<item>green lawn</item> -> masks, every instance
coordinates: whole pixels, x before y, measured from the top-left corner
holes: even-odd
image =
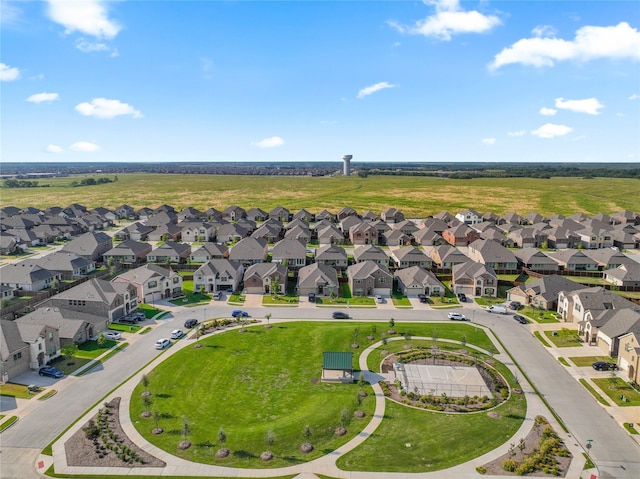
[[[640,391],[634,389],[625,381],[617,377],[610,377],[606,378],[595,378],[591,380],[607,395],[617,406],[640,406]]]
[[[29,392],[27,386],[19,384],[11,383],[6,383],[1,385],[0,386],[0,396],[6,396],[13,397],[21,399],[30,399],[35,396]]]
[[[209,303],[211,299],[211,295],[206,293],[202,294],[198,292],[192,292],[186,289],[184,289],[184,298],[179,298],[169,301],[173,304],[177,306],[186,306],[184,305],[192,306],[196,305]]]
[[[105,352],[109,349],[117,344],[117,341],[107,340],[104,345],[105,346],[100,347],[95,340],[91,340],[79,345],[78,351],[75,357],[82,358],[94,359]]]
[[[244,303],[246,296],[238,293],[234,293],[230,295],[229,294],[228,303],[231,304],[235,304]]]
[[[145,303],[139,303],[138,306],[138,311],[144,313],[146,318],[149,319],[153,318],[155,316],[164,311],[161,309],[159,309],[152,305]]]
[[[500,297],[495,298],[491,297],[476,297],[475,300],[478,305],[486,307],[489,306],[497,304],[501,304],[505,302],[505,298],[504,297],[500,298]]]
[[[65,359],[62,357],[58,357],[50,362],[50,366],[51,365],[61,370],[65,375],[69,375],[81,367],[87,364],[94,359],[88,358],[75,357],[69,360]]]
[[[411,303],[409,299],[405,296],[398,296],[394,295],[392,298],[392,303],[393,301],[394,306],[402,308],[412,308]]]
[[[605,406],[610,406],[610,404],[590,385],[586,379],[580,377],[579,381],[594,397],[598,402]]]
[[[387,399],[384,419],[381,425],[365,443],[338,459],[337,464],[341,469],[359,471],[420,472],[441,470],[465,462],[488,452],[509,440],[522,424],[526,413],[526,401],[524,395],[512,395],[508,401],[494,410],[501,416],[497,419],[490,418],[485,412],[473,414],[441,414],[405,407]]]
[[[555,347],[579,347],[583,345],[581,338],[576,334],[578,330],[571,330],[564,328],[558,331],[544,331],[544,334],[547,340],[555,345]]]
[[[133,325],[116,323],[112,323],[108,326],[110,330],[125,332],[129,332],[134,333],[140,330],[141,326],[137,325]]]
[[[262,305],[273,306],[280,306],[297,305],[299,302],[299,296],[296,295],[292,296],[287,295],[285,296],[280,295],[276,297],[269,295],[264,295],[262,301]]]
[[[535,330],[534,335],[545,347],[550,347],[549,343],[546,341],[544,339],[540,331],[536,331]]]
[[[530,306],[526,306],[519,309],[519,313],[524,315],[539,323],[555,323],[559,322],[556,311],[550,311],[537,309]]]
[[[567,358],[578,367],[583,367],[590,366],[597,361],[601,361],[614,362],[614,360],[607,356],[575,356]]]

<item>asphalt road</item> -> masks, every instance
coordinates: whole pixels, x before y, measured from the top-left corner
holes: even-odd
[[[136,335],[125,350],[115,355],[99,367],[81,377],[68,377],[59,382],[59,393],[38,405],[25,417],[2,434],[0,445],[0,476],[4,479],[25,479],[37,477],[33,465],[38,453],[78,417],[123,381],[162,352],[155,350],[152,346],[158,338],[168,337],[171,330],[182,327],[185,320],[192,317],[198,319],[229,316],[231,311],[239,308],[224,305],[184,309],[170,318],[158,321],[158,326],[146,335]],[[594,441],[591,456],[599,466],[601,478],[640,478],[640,448],[603,408],[569,374],[561,364],[553,358],[527,329],[513,320],[511,316],[492,315],[481,310],[466,309],[465,314],[476,322],[491,328],[537,388],[565,423],[578,444],[584,446],[588,438]],[[412,309],[402,310],[364,309],[344,309],[355,319],[371,319],[388,320],[391,316],[397,321],[446,321],[446,311]],[[258,319],[263,319],[266,313],[272,313],[272,318],[285,319],[326,320],[331,318],[332,308],[301,307],[294,308],[242,308]]]

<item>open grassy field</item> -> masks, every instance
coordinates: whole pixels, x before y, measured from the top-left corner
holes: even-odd
[[[222,209],[234,204],[246,208],[259,207],[267,211],[280,204],[294,211],[303,207],[314,213],[324,208],[334,212],[346,205],[361,211],[381,211],[390,206],[398,208],[409,217],[424,217],[443,210],[456,211],[472,207],[482,213],[491,211],[500,214],[512,211],[522,214],[537,212],[544,215],[556,213],[568,215],[580,212],[590,215],[639,208],[637,192],[639,181],[634,179],[600,178],[589,179],[575,178],[534,179],[528,178],[495,178],[460,180],[423,177],[371,176],[367,178],[351,177],[283,177],[140,174],[120,174],[117,182],[85,187],[70,187],[71,182],[80,177],[59,178],[40,180],[40,184],[51,184],[49,188],[1,189],[0,206],[35,207],[43,208],[55,205],[64,206],[76,202],[89,207],[103,206],[113,208],[125,203],[137,208],[144,206],[155,207],[166,203],[178,209],[191,206],[201,209],[212,207]]]

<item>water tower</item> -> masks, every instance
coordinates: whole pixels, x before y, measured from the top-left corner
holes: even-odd
[[[346,176],[350,176],[351,172],[350,167],[350,162],[353,156],[351,155],[344,155],[343,158],[344,164],[343,175]]]

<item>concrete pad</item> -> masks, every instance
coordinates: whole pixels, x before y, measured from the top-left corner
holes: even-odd
[[[449,397],[482,396],[494,397],[486,385],[479,372],[475,367],[465,366],[426,365],[410,364],[393,365],[397,375],[407,391],[413,391],[417,388],[420,395],[430,394],[438,396],[444,393]]]

